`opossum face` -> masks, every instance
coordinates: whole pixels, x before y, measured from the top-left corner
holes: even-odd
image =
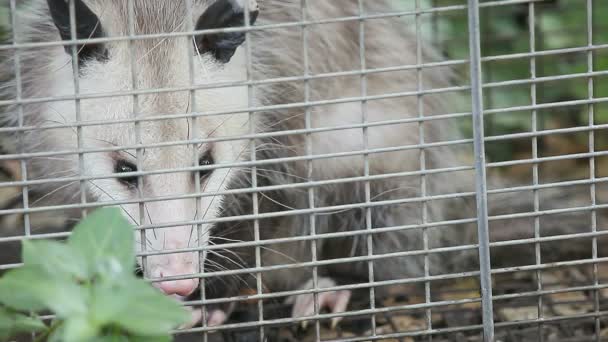
[[[167,277],[200,273],[203,258],[191,248],[207,245],[209,225],[195,221],[214,219],[221,212],[222,196],[212,194],[224,189],[235,171],[228,167],[202,170],[197,166],[218,166],[241,160],[245,155],[246,141],[204,141],[215,138],[245,134],[249,128],[247,113],[189,117],[182,114],[208,112],[226,112],[246,108],[249,100],[246,87],[187,89],[210,83],[244,81],[246,77],[242,32],[197,37],[180,36],[111,42],[79,46],[79,68],[75,72],[71,67],[72,49],[57,48],[53,55],[50,96],[74,96],[74,74],[78,79],[78,92],[86,97],[77,103],[70,101],[50,103],[44,111],[45,120],[57,122],[85,122],[77,139],[77,130],[54,130],[47,133],[52,144],[48,149],[112,149],[108,151],[83,154],[82,159],[73,156],[71,165],[65,168],[77,169],[81,161],[83,174],[96,178],[86,182],[87,192],[98,201],[130,201],[120,206],[131,221],[139,225],[163,227],[136,232],[137,249],[142,252],[162,252],[139,259],[148,277]],[[243,25],[243,10],[237,0],[195,1],[192,9],[187,8],[184,1],[161,1],[133,0],[133,8],[128,8],[127,1],[76,1],[77,18],[86,32],[77,32],[79,36],[119,37],[133,32],[139,35],[186,31],[191,19],[196,29]],[[199,280],[188,279],[156,283],[167,294],[187,295],[196,289]],[[63,39],[67,7],[64,0],[48,1],[53,19]],[[141,92],[134,96],[90,97],[86,94]],[[87,121],[123,121],[114,124],[86,125]],[[251,16],[254,20],[258,12],[253,1]],[[132,23],[127,17],[130,11],[136,15]],[[148,91],[160,88],[164,91],[157,93]]]

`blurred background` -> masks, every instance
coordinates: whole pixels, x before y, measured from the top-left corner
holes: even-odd
[[[536,130],[564,129],[588,126],[590,115],[595,125],[608,124],[608,45],[608,0],[583,0],[497,1],[481,0],[481,44],[485,109],[492,111],[484,116],[486,137],[533,131],[533,116],[536,116]],[[467,59],[469,54],[467,13],[464,7],[466,0],[395,0],[395,4],[405,11],[420,8],[423,12],[420,16],[422,35],[436,44],[445,60]],[[589,152],[589,129],[577,132],[558,133],[537,137],[538,157]],[[539,163],[539,179],[540,183],[589,178],[589,161],[585,158]],[[532,137],[486,142],[486,152],[491,162],[532,158]],[[531,184],[532,168],[530,164],[505,168],[497,171],[526,184]],[[608,136],[600,129],[596,129],[594,151],[607,150]],[[608,176],[608,158],[596,157],[596,177]],[[564,104],[536,110],[509,110],[509,107],[525,107],[533,104],[533,93],[537,104]],[[456,68],[459,79],[456,84],[468,84],[468,67],[464,64]],[[472,136],[470,118],[460,120],[460,125],[467,138]],[[598,99],[594,105],[575,103],[590,98]],[[562,50],[532,57],[530,52]],[[589,43],[599,47],[588,52],[585,48]],[[534,84],[528,80],[534,77],[539,81]],[[466,103],[459,110],[467,110]]]

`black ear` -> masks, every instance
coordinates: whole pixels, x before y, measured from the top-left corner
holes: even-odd
[[[197,22],[196,29],[198,30],[222,28],[241,27],[245,26],[245,18],[244,9],[237,3],[233,0],[217,0],[204,12]],[[237,49],[245,40],[245,32],[231,32],[227,33],[208,34],[196,37],[196,43],[198,51],[202,54],[207,53],[212,54],[220,63],[227,63],[232,57]],[[259,12],[257,9],[250,12],[250,25],[254,24]]]
[[[81,39],[96,38],[103,37],[103,30],[97,16],[80,0],[74,0],[75,5],[76,37],[74,38]],[[60,33],[62,40],[72,40],[70,20],[69,0],[46,0],[53,20]],[[78,58],[81,61],[93,58],[98,59],[105,59],[107,56],[103,44],[77,44]],[[72,51],[71,45],[64,46],[66,52],[71,55]]]

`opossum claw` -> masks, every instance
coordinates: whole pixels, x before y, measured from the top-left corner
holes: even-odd
[[[319,309],[328,308],[331,313],[341,313],[346,311],[351,295],[351,291],[347,290],[336,291],[322,292],[317,294]],[[301,295],[289,297],[286,301],[287,304],[293,304],[292,313],[292,317],[295,318],[310,316],[315,313],[314,296],[313,294],[304,294],[306,295]],[[326,288],[335,286],[336,284],[331,278],[318,278],[318,288]],[[334,317],[331,321],[331,328],[334,329],[342,318],[340,317]],[[309,280],[301,289],[309,289],[313,288],[313,281]],[[307,320],[301,322],[301,326],[304,330],[309,325]]]
[[[351,291],[347,290],[343,290],[332,293],[334,297],[333,300],[333,304],[332,313],[341,313],[346,311],[351,295]],[[331,321],[331,330],[335,329],[342,318],[343,317],[334,317]]]

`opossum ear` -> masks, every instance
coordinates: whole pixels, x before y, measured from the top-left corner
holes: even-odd
[[[74,38],[80,39],[98,38],[103,36],[103,31],[99,19],[82,0],[74,0],[75,9],[76,35]],[[69,1],[71,0],[46,0],[55,25],[58,29],[62,40],[72,40]],[[79,61],[81,61],[93,58],[98,59],[103,59],[107,58],[107,53],[102,44],[78,44],[77,47]],[[71,45],[64,46],[66,52],[71,55],[72,51]]]
[[[207,9],[197,21],[196,30],[241,27],[245,26],[245,17],[244,8],[235,0],[217,0]],[[224,63],[229,62],[236,50],[245,40],[245,32],[228,32],[224,33],[219,33],[200,35],[196,37],[196,47],[201,54],[208,53],[212,54],[219,62]],[[250,13],[250,25],[254,24],[259,12],[255,1],[251,1],[253,4],[249,7]]]

